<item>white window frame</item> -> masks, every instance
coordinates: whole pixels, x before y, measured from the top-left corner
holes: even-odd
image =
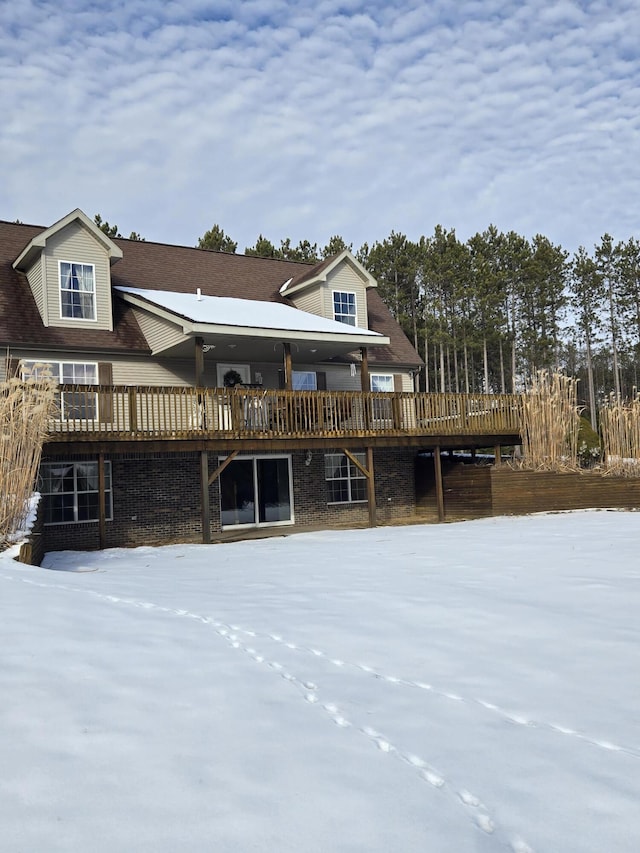
[[[95,322],[97,318],[95,264],[76,261],[58,260],[59,301],[60,319],[84,322]],[[70,267],[77,266],[91,268],[92,272],[92,291],[76,291],[67,287],[63,287],[63,278],[62,265],[67,263]],[[81,317],[65,314],[63,308],[63,301],[62,296],[63,292],[91,294],[92,316],[88,317]]]
[[[254,518],[253,522],[247,522],[235,524],[222,524],[222,492],[219,488],[219,504],[220,518],[222,530],[229,530],[247,528],[261,528],[266,527],[289,526],[295,523],[295,513],[294,502],[292,454],[279,454],[237,455],[232,463],[236,461],[252,461],[253,465]],[[258,472],[257,461],[275,459],[287,459],[288,467],[289,493],[290,505],[290,518],[282,521],[256,521],[258,507],[256,499],[258,495]],[[218,456],[218,464],[222,464],[228,457],[223,456]]]
[[[70,524],[85,524],[99,522],[99,509],[96,518],[78,519],[79,511],[78,495],[83,494],[98,494],[98,508],[99,506],[99,489],[82,491],[78,491],[78,474],[80,466],[92,465],[96,467],[95,477],[98,477],[98,460],[88,460],[83,462],[62,461],[41,463],[40,481],[39,485],[42,496],[50,499],[57,495],[73,495],[73,520],[66,519],[53,521],[44,521],[45,526],[56,526]],[[48,468],[73,467],[74,490],[66,492],[53,492],[44,490],[43,470]],[[105,518],[108,522],[113,520],[113,487],[111,461],[105,461]],[[46,513],[50,513],[50,507],[46,507]]]
[[[297,391],[302,391],[317,390],[317,375],[316,371],[306,371],[292,370],[292,390]]]
[[[358,327],[357,304],[357,295],[355,291],[339,290],[332,290],[332,305],[333,319],[338,322],[355,327]],[[336,310],[336,296],[348,296],[353,298],[353,303],[354,313],[338,313]],[[353,323],[345,318],[353,318]]]
[[[371,391],[378,393],[390,393],[394,391],[394,375],[385,373],[370,373],[370,383]],[[383,380],[385,384],[390,384],[391,387],[387,388],[374,388],[374,383],[378,380]],[[390,379],[390,383],[386,382]]]
[[[325,481],[329,489],[329,484],[335,482],[345,482],[347,486],[348,499],[339,501],[333,500],[327,500],[327,505],[343,505],[361,503],[367,503],[367,497],[361,498],[353,498],[353,481],[366,481],[366,477],[344,453],[325,453]],[[347,472],[346,476],[334,477],[327,476],[327,460],[331,457],[339,457],[347,462]],[[363,452],[357,452],[352,454],[361,464],[366,465],[366,454]]]
[[[61,361],[50,360],[22,359],[21,364],[22,379],[27,380],[35,368],[36,374],[34,378],[38,378],[39,367],[44,370],[49,367],[51,378],[60,385],[64,384],[99,385],[98,362],[85,362],[65,360]],[[98,420],[98,394],[92,394],[81,392],[86,394],[85,398],[87,405],[93,398],[93,416],[79,418],[73,417],[68,419],[66,411],[71,405],[68,395],[74,392],[59,393],[59,412],[61,421],[69,421]],[[66,383],[64,379],[64,369],[65,365],[81,366],[86,371],[88,367],[94,369],[95,381],[83,382],[72,382]]]

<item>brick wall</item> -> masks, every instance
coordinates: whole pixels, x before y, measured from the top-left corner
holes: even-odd
[[[132,454],[125,457],[112,456],[113,520],[106,523],[107,547],[202,541],[200,495],[200,455],[195,452],[158,456]],[[368,523],[368,503],[328,505],[323,450],[314,450],[309,458],[305,451],[291,453],[295,527],[323,527],[360,526]],[[374,457],[378,522],[384,524],[415,515],[414,459],[415,452],[409,449],[394,448],[375,450]],[[98,522],[43,527],[44,550],[78,549],[89,550],[99,548]],[[212,538],[221,531],[219,509],[219,485],[217,479],[209,489],[211,532]],[[219,463],[219,453],[210,453],[208,471],[213,472]]]

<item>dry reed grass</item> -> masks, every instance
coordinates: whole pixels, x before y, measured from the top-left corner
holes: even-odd
[[[522,399],[522,446],[523,456],[519,467],[536,471],[573,471],[579,468],[577,459],[578,435],[580,417],[577,402],[577,380],[559,373],[539,371]]]
[[[632,477],[640,477],[640,398],[637,391],[631,401],[622,401],[615,395],[611,395],[600,410],[600,419],[604,457],[604,465],[605,473],[613,475]]]
[[[26,380],[11,379],[0,384],[0,547],[5,544],[9,535],[19,529],[25,519],[29,499],[34,489],[40,461],[42,448],[50,417],[56,411],[55,386],[51,380],[45,377],[38,380]]]

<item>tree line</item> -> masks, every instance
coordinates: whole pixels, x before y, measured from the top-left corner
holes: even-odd
[[[355,249],[340,236],[335,234],[324,247],[303,239],[296,246],[287,238],[276,245],[260,234],[253,246],[246,247],[243,254],[314,263],[348,248],[377,280],[380,294],[426,364],[418,378],[423,391],[504,393],[524,390],[540,370],[560,370],[579,379],[579,399],[595,419],[596,407],[612,394],[620,399],[632,396],[639,383],[640,339],[640,242],[633,237],[619,243],[606,233],[590,252],[582,245],[573,255],[540,233],[530,240],[513,231],[501,232],[493,225],[462,242],[453,230],[437,225],[432,235],[413,241],[394,231],[384,240]],[[236,253],[238,244],[216,224],[198,240],[197,248]]]

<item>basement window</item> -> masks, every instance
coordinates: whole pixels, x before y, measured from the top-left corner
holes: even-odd
[[[325,477],[328,489],[328,504],[367,502],[367,484],[366,477],[354,463],[343,453],[325,454]],[[353,456],[364,466],[366,462],[364,453],[354,453]]]
[[[44,500],[44,524],[49,525],[99,521],[98,462],[49,462],[41,464],[39,488]],[[112,520],[113,514],[111,463],[105,461],[105,498],[106,520]]]

